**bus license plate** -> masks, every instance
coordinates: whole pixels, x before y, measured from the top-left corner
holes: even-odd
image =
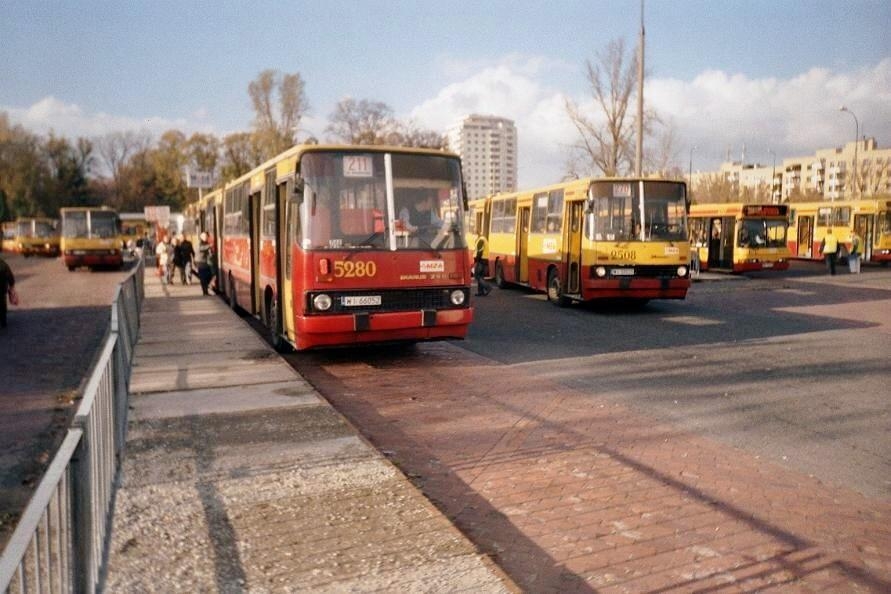
[[[346,296],[342,297],[341,302],[343,306],[348,307],[378,306],[382,304],[381,296],[377,295],[378,296]]]
[[[762,265],[763,268],[771,268],[773,267],[773,263],[771,262],[764,262]]]
[[[613,269],[611,273],[614,276],[633,276],[635,272],[633,268],[627,268],[625,269]]]

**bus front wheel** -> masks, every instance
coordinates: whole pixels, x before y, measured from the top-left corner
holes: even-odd
[[[562,290],[561,281],[556,269],[551,269],[548,275],[547,298],[551,303],[559,307],[568,307],[571,303],[571,299],[562,294]]]
[[[280,321],[280,313],[278,304],[276,299],[271,299],[269,304],[268,313],[268,327],[270,343],[277,352],[282,353],[289,351],[289,344],[283,339],[281,334],[282,328]]]

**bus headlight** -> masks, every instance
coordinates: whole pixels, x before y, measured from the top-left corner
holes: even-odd
[[[686,277],[688,270],[686,266],[679,266],[677,270],[677,273],[679,277]]]
[[[597,277],[605,277],[607,272],[606,268],[602,266],[599,266],[595,268],[595,273]]]
[[[452,291],[450,295],[450,300],[453,305],[458,306],[462,305],[465,301],[466,297],[463,290],[458,289]]]
[[[321,311],[326,311],[330,309],[333,302],[330,296],[326,294],[317,294],[313,299],[313,305],[316,310]]]

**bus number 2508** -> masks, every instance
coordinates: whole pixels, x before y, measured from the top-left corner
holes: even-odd
[[[610,259],[617,260],[634,260],[636,257],[636,252],[633,250],[610,250]]]

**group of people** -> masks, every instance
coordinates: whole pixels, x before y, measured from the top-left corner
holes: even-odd
[[[197,251],[189,240],[181,235],[176,236],[171,240],[170,236],[165,237],[163,241],[159,242],[155,250],[158,272],[164,284],[173,284],[177,276],[182,285],[191,284],[192,276],[196,276],[199,280],[204,295],[208,295],[210,284],[215,274],[215,260],[212,246],[209,242],[207,232],[202,232],[199,236],[199,243]]]
[[[836,265],[839,257],[842,253],[844,246],[833,233],[833,229],[830,227],[820,246],[820,252],[823,257],[830,275],[836,275]],[[856,230],[853,230],[851,237],[851,248],[846,257],[850,273],[857,274],[861,273],[862,240]]]

